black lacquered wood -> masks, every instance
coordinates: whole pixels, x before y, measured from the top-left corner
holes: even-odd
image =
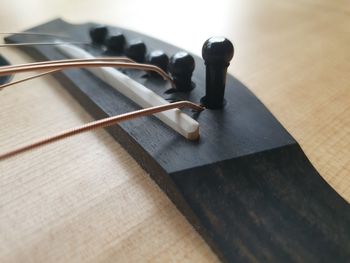
[[[350,207],[322,178],[312,166],[297,143],[256,97],[245,86],[232,76],[227,75],[225,95],[227,103],[222,109],[204,111],[198,115],[188,112],[201,123],[201,139],[194,142],[188,141],[164,125],[154,117],[135,120],[108,129],[111,135],[122,144],[125,148],[153,178],[224,262],[347,262],[350,257]],[[139,107],[99,79],[84,70],[68,70],[55,76],[89,113],[96,118],[110,116],[137,109]],[[170,84],[158,78],[144,78],[144,73],[135,71],[125,71],[128,75],[169,100],[187,99],[197,103],[205,94],[205,67],[202,58],[194,56],[196,67],[191,78],[197,87],[189,92],[165,94],[165,90],[170,89]],[[81,41],[89,39],[88,32],[93,24],[71,25],[61,20],[55,20],[30,30],[32,31],[56,33],[70,35]],[[109,32],[122,32],[127,39],[142,39],[149,50],[163,50],[170,55],[182,49],[141,34],[120,28],[110,27]],[[52,46],[37,46],[24,49],[36,59],[59,59],[65,57]],[[7,40],[13,42],[29,42],[30,38],[23,36],[14,36]],[[89,52],[100,55],[100,50],[90,46]]]
[[[90,37],[92,42],[98,44],[103,44],[108,35],[108,30],[107,26],[103,25],[96,25],[92,27],[89,30]]]
[[[195,68],[195,61],[192,55],[184,51],[179,51],[177,52],[171,56],[169,64],[169,72],[170,72],[176,86],[176,89],[180,91],[189,91],[193,89],[194,85],[192,81],[192,75]]]
[[[106,37],[105,44],[108,49],[113,51],[122,53],[124,50],[126,43],[126,41],[124,35],[120,33],[119,33],[112,35],[107,38]]]
[[[128,45],[125,51],[125,55],[134,60],[137,62],[143,62],[145,58],[147,48],[144,42],[140,40],[132,40]]]
[[[202,56],[205,62],[206,68],[206,95],[201,99],[202,104],[211,109],[221,109],[225,104],[225,98],[224,100],[225,92],[226,80],[227,68],[229,65],[234,53],[234,48],[232,43],[227,39],[223,37],[213,37],[204,42],[202,49]]]
[[[168,70],[169,61],[169,57],[163,51],[159,50],[153,50],[148,54],[146,62],[149,64],[154,65],[160,68],[165,72],[169,71]],[[160,78],[159,74],[153,74],[153,76],[159,76]]]

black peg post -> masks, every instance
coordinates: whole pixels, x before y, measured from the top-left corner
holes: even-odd
[[[169,58],[168,57],[163,51],[159,50],[154,50],[156,51],[152,51],[149,55],[148,53],[147,60],[146,58],[147,63],[157,66],[166,72],[168,71]],[[153,74],[153,72],[150,74],[157,76],[159,76],[159,74]]]
[[[205,61],[206,69],[206,95],[201,100],[202,104],[211,109],[219,109],[223,107],[225,103],[224,97],[225,89],[227,68],[229,65],[234,53],[234,48],[232,43],[227,39],[223,37],[212,37],[205,42],[202,49],[202,56]]]
[[[107,38],[105,43],[108,49],[113,51],[120,52],[120,53],[123,52],[126,42],[125,36],[121,33],[117,33],[117,34],[112,35]]]
[[[191,80],[193,71],[195,67],[195,63],[194,59],[191,55],[186,52],[180,51],[175,54],[170,58],[169,69],[170,72],[172,76],[177,89],[177,90],[182,91],[189,91],[193,89],[194,87]]]
[[[103,44],[105,40],[108,35],[108,30],[107,26],[102,25],[98,25],[90,28],[89,33],[93,43],[99,44]]]
[[[145,58],[146,51],[146,47],[145,43],[139,40],[135,40],[131,42],[130,43],[126,49],[126,56],[136,61],[137,62],[143,62]]]

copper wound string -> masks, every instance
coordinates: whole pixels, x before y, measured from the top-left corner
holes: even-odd
[[[162,76],[166,80],[170,81],[174,87],[173,80],[168,74],[158,67],[153,65],[147,64],[143,64],[131,62],[126,62],[104,61],[90,61],[86,62],[67,60],[64,62],[59,61],[41,62],[29,63],[20,65],[4,66],[0,67],[0,76],[4,75],[8,75],[31,71],[52,70],[60,70],[72,68],[77,68],[100,67],[114,67],[121,68],[136,69],[155,72]]]
[[[28,63],[13,65],[8,65],[1,67],[0,68],[2,68],[6,67],[7,69],[9,68],[24,67],[29,64],[32,65],[45,65],[50,64],[53,62],[58,63],[77,62],[82,62],[99,61],[123,62],[136,63],[135,61],[129,58],[120,56],[117,57],[97,57],[85,59],[69,59],[53,60],[43,61]]]
[[[0,86],[0,91],[5,88],[11,86],[27,81],[40,77],[57,72],[59,69],[55,70],[46,71],[32,76],[31,76],[18,80],[14,81],[1,85]]]
[[[117,61],[124,62],[135,63],[133,60],[125,57],[108,57],[106,58],[83,59],[66,59],[57,61],[57,62],[62,63],[68,62],[71,61],[79,62],[100,61]],[[60,71],[62,69],[56,69],[47,71],[28,77],[1,85],[0,86],[0,90],[1,90],[7,87],[27,81],[40,77]],[[41,64],[43,65],[52,63],[52,61],[42,61],[44,62],[39,62],[31,63],[32,65]],[[13,65],[5,66],[8,68],[14,68],[18,66],[24,66],[27,64],[22,64],[18,65]]]
[[[114,116],[95,121],[61,132],[49,137],[41,139],[37,141],[2,154],[0,154],[0,161],[17,155],[22,153],[63,139],[82,133],[100,128],[103,128],[111,126],[121,122],[141,117],[155,114],[161,112],[177,108],[188,108],[192,109],[196,111],[201,111],[205,109],[201,106],[197,104],[188,101],[180,101],[164,105],[152,107]]]

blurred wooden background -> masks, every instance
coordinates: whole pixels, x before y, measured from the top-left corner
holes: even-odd
[[[236,52],[229,71],[250,88],[264,103],[301,145],[309,158],[319,172],[346,200],[350,201],[350,6],[349,0],[330,1],[300,0],[292,1],[252,0],[184,1],[168,2],[151,0],[147,1],[123,0],[76,1],[60,0],[31,0],[25,1],[13,0],[3,4],[0,19],[0,32],[20,31],[58,17],[77,23],[92,21],[120,26],[141,32],[169,42],[200,55],[203,42],[210,36],[223,35],[231,39],[235,45]],[[107,133],[101,130],[51,145],[0,163],[0,262],[216,262],[216,258],[206,244],[141,168]],[[90,116],[49,76],[0,91],[0,152],[7,150],[15,146],[91,120]],[[22,63],[32,60],[14,49],[0,49],[1,53],[13,63]]]

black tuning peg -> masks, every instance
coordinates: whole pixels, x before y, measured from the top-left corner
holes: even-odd
[[[205,42],[202,49],[202,56],[205,62],[206,68],[206,95],[201,99],[202,104],[211,109],[218,109],[223,107],[225,103],[224,96],[225,89],[227,68],[234,54],[234,49],[233,45],[227,38],[221,37],[212,37]]]
[[[98,25],[90,28],[89,33],[93,43],[102,44],[103,44],[105,40],[108,35],[108,29],[106,26],[102,25]]]
[[[137,62],[143,62],[145,58],[146,50],[146,45],[141,41],[134,41],[130,43],[126,49],[126,56],[136,61]]]
[[[193,89],[194,85],[193,85],[191,80],[193,71],[194,71],[195,66],[195,62],[193,56],[192,56],[186,52],[182,51],[180,51],[173,55],[170,59],[169,68],[169,72],[170,72],[172,76],[177,89],[177,90],[182,91],[188,91],[192,89]]]
[[[117,34],[112,35],[107,38],[105,42],[105,44],[109,50],[115,51],[120,53],[123,52],[126,42],[125,36],[121,33],[117,33]]]
[[[159,50],[155,50],[148,54],[146,61],[150,64],[153,65],[157,66],[166,72],[168,71],[169,58],[168,57],[163,51]],[[158,75],[157,73],[156,75]]]

